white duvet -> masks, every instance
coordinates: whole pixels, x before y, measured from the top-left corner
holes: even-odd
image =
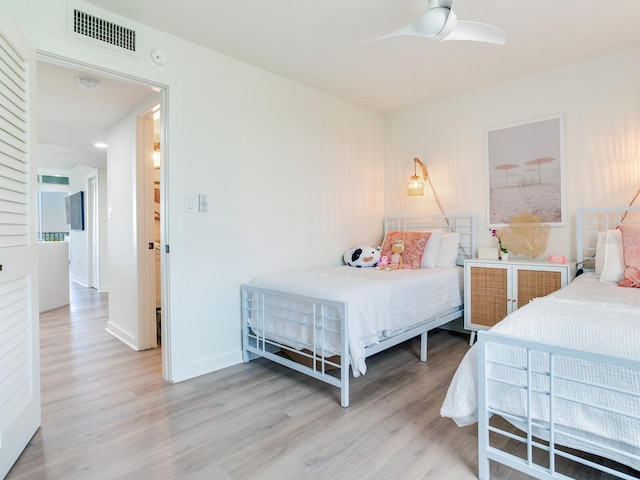
[[[294,294],[348,303],[349,347],[350,359],[354,377],[366,373],[365,348],[406,329],[462,305],[463,272],[461,267],[412,270],[386,271],[375,268],[357,268],[346,266],[304,269],[260,276],[250,283],[254,286]],[[288,328],[287,338],[305,338],[310,333],[301,326],[298,332],[291,332],[291,323],[271,329],[271,337],[284,334],[279,328]],[[327,339],[327,349],[339,353],[340,349],[339,336]]]
[[[640,360],[640,290],[619,287],[614,284],[600,282],[594,274],[583,274],[566,287],[546,297],[535,300],[511,314],[492,328],[493,332],[549,343],[558,344],[585,351],[590,351]],[[583,438],[597,438],[600,443],[615,445],[625,450],[640,453],[640,421],[631,422],[617,415],[608,415],[572,402],[557,402],[556,420],[567,432],[580,431]],[[460,427],[477,422],[477,349],[475,345],[468,351],[454,375],[441,409],[441,416],[452,418]],[[640,372],[579,361],[573,361],[557,367],[569,369],[592,384],[607,384],[640,391]],[[585,400],[608,404],[615,409],[640,415],[640,401],[623,395],[615,395],[590,387],[577,387],[572,383],[568,395],[579,396]],[[517,415],[523,415],[525,407],[521,389],[519,393],[502,385],[494,386],[492,381],[489,399],[491,405]],[[500,358],[512,363],[516,354],[511,347],[501,347],[488,352],[492,359]],[[548,418],[547,406],[540,404],[533,409],[535,418]],[[585,445],[567,440],[566,445],[581,448]],[[605,454],[596,448],[591,448],[592,453]]]

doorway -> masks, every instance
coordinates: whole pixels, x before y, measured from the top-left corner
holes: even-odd
[[[141,279],[146,280],[148,293],[146,311],[155,311],[155,328],[149,328],[141,334],[148,336],[148,345],[161,344],[162,332],[162,239],[162,177],[161,104],[157,103],[139,116],[138,121],[138,143],[140,152],[139,157],[142,161],[138,163],[140,174],[139,176],[143,183],[139,184],[139,188],[144,194],[143,209],[141,213],[141,222],[144,226],[144,238],[151,239],[144,254],[146,269]]]
[[[86,190],[87,229],[77,241],[84,246],[84,255],[76,255],[74,260],[80,263],[86,273],[80,284],[108,292],[111,304],[124,305],[129,311],[118,310],[114,316],[118,319],[127,317],[138,324],[130,326],[112,322],[111,313],[107,331],[136,351],[157,346],[156,324],[155,280],[149,288],[146,279],[132,275],[133,288],[126,288],[126,292],[119,291],[119,282],[109,272],[120,268],[109,268],[113,259],[132,258],[125,266],[138,271],[134,265],[147,261],[139,251],[139,244],[153,243],[155,248],[160,236],[152,235],[148,241],[141,215],[133,209],[113,204],[111,200],[125,192],[130,205],[140,205],[146,192],[138,186],[140,178],[125,178],[124,171],[128,177],[139,175],[140,170],[126,165],[107,166],[108,154],[104,154],[105,164],[91,154],[74,150],[73,136],[83,136],[87,143],[97,140],[96,131],[111,135],[112,125],[117,125],[116,141],[122,142],[122,124],[112,118],[122,117],[122,112],[114,114],[114,105],[126,104],[131,118],[129,133],[125,135],[135,147],[138,134],[136,127],[137,116],[146,109],[145,104],[162,106],[165,96],[165,89],[141,80],[102,71],[93,66],[41,55],[38,59],[38,95],[40,108],[44,113],[38,116],[39,151],[46,150],[44,159],[38,158],[38,167],[50,170],[65,168],[72,171],[70,175],[86,175],[82,180]],[[124,230],[119,226],[112,228],[113,219],[121,220],[128,209],[133,218]],[[84,84],[99,85],[92,90],[79,90],[80,79],[84,79]],[[118,178],[119,186],[129,184],[120,191],[113,189],[114,182],[108,182],[112,176]],[[105,93],[112,95],[117,90],[117,101],[96,98]],[[154,333],[154,341],[151,345],[145,338],[144,332],[151,329]],[[158,107],[157,123],[160,134],[165,127]],[[107,237],[118,231],[116,238],[124,236],[120,246]],[[151,294],[155,297],[152,307],[145,311],[146,298]],[[112,259],[106,254],[107,246],[111,249],[112,244],[116,244]],[[166,228],[164,218],[157,223],[159,232]],[[132,149],[139,153],[129,161],[142,162],[138,149]],[[61,117],[75,121],[74,125],[65,125]],[[157,188],[160,193],[165,187],[159,178]],[[65,74],[69,81],[63,86],[60,80]],[[107,146],[107,153],[111,148],[126,150],[121,146]],[[131,251],[122,252],[122,244]],[[169,364],[168,359],[163,359],[163,365]],[[109,118],[117,123],[105,123]],[[42,95],[41,88],[49,92]],[[76,163],[79,157],[83,164]],[[103,123],[92,124],[94,120]],[[95,81],[87,82],[87,77]]]

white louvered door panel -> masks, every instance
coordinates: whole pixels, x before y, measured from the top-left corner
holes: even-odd
[[[39,342],[37,288],[37,253],[35,239],[35,165],[30,163],[30,152],[34,137],[29,125],[34,109],[30,87],[35,84],[35,52],[24,39],[22,34],[5,17],[0,17],[0,272],[0,479],[5,476],[40,425],[40,395]]]

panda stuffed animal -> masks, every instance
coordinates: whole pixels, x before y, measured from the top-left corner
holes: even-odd
[[[352,248],[346,251],[344,255],[344,261],[347,265],[360,268],[363,267],[375,267],[380,260],[381,252],[381,247],[365,246],[357,246],[359,247]]]

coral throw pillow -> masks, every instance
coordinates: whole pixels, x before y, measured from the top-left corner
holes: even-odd
[[[640,288],[640,225],[620,225],[618,228],[622,231],[622,240],[624,260],[625,265],[624,278],[618,284],[618,286]]]
[[[425,246],[430,235],[430,232],[405,232],[391,231],[386,234],[381,252],[381,256],[386,256],[390,258],[392,254],[391,248],[396,241],[403,241],[404,245],[404,250],[402,254],[403,265],[402,266],[403,269],[420,269],[422,257],[424,252]]]

